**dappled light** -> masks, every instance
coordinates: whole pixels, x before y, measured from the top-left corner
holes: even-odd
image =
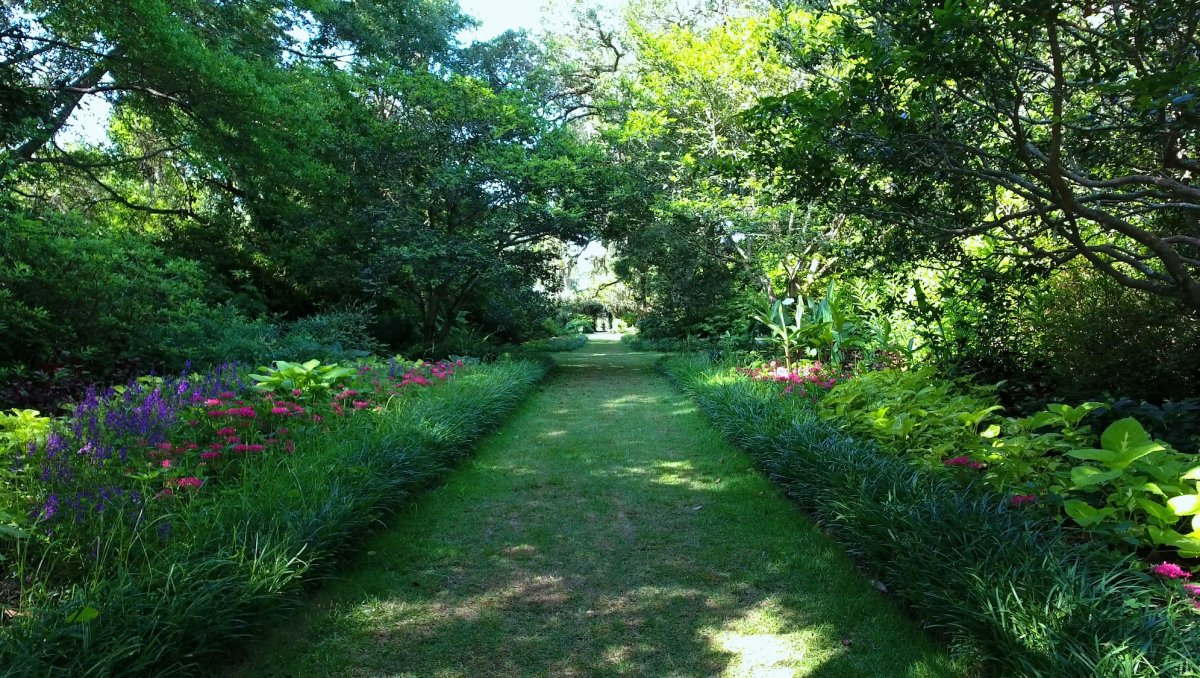
[[[304,628],[282,632],[251,656],[245,675],[270,667],[340,672],[348,665],[363,673],[385,672],[397,664],[418,675],[592,675],[608,672],[643,675],[794,675],[835,667],[855,674],[880,669],[885,675],[958,675],[953,663],[854,569],[853,564],[799,515],[741,456],[716,436],[693,408],[676,414],[679,397],[653,370],[654,360],[609,343],[592,356],[563,355],[559,371],[514,421],[486,444],[477,461],[412,510],[396,517],[393,529],[366,546],[368,552],[302,616]],[[628,370],[607,370],[609,360],[637,366]],[[521,442],[532,438],[545,441],[533,450]],[[572,367],[584,358],[590,367]]]
[[[6,677],[141,675],[535,676],[1200,676],[1200,0],[252,0],[6,0],[0,4],[0,674]]]

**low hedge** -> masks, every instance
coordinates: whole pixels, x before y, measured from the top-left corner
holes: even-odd
[[[583,347],[588,342],[587,337],[581,334],[561,336],[531,341],[524,343],[519,348],[527,352],[560,352],[573,351]]]
[[[1187,597],[1136,568],[1130,559],[1119,559],[1076,538],[1056,523],[1015,507],[978,486],[963,487],[881,452],[875,444],[855,440],[818,418],[806,400],[780,397],[777,389],[749,380],[700,356],[680,356],[663,362],[665,373],[688,394],[731,441],[748,452],[774,480],[931,629],[946,636],[956,651],[978,662],[983,672],[1004,675],[1106,676],[1200,676],[1200,625]]]
[[[208,671],[207,662],[280,618],[303,592],[305,585],[329,574],[342,555],[391,510],[464,455],[474,441],[497,425],[532,389],[550,368],[542,361],[519,361],[469,367],[437,388],[419,390],[388,405],[376,415],[352,419],[328,433],[297,440],[295,454],[274,456],[260,465],[247,465],[243,484],[225,489],[177,514],[161,549],[131,554],[127,565],[103,578],[37,594],[0,633],[0,672],[15,676],[96,676],[118,674],[175,675]]]

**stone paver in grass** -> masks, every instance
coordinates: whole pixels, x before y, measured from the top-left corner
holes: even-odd
[[[533,676],[643,675],[658,676],[960,676],[956,663],[853,568],[852,562],[711,427],[691,403],[653,371],[654,355],[633,353],[615,342],[593,342],[576,352],[557,356],[561,368],[497,435],[484,442],[477,456],[394,520],[392,528],[374,538],[359,558],[294,616],[295,620],[256,646],[235,673],[242,675]]]

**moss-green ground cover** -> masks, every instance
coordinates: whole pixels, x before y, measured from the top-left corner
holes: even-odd
[[[278,632],[257,646],[236,672],[242,675],[400,675],[423,676],[539,675],[744,675],[909,676],[958,675],[957,667],[854,568],[851,562],[710,426],[689,401],[652,370],[655,355],[634,353],[616,343],[593,342],[577,353],[559,355],[560,370],[464,468],[406,512],[330,585]]]

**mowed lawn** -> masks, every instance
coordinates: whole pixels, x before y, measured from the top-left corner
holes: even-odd
[[[739,453],[727,444],[691,404],[652,369],[656,355],[634,353],[617,343],[592,342],[576,353],[559,354],[560,369],[500,432],[485,442],[475,457],[401,515],[285,626],[254,647],[234,675],[459,676],[540,676],[635,675],[666,676],[933,676],[962,674],[941,645],[929,639]]]

